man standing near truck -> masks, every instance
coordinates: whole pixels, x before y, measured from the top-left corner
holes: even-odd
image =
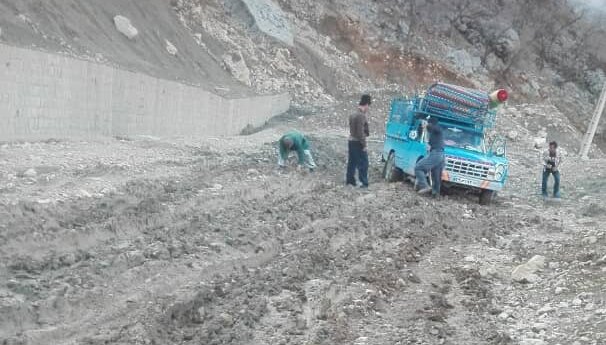
[[[279,141],[279,155],[278,164],[280,168],[285,168],[288,157],[290,152],[293,151],[297,153],[299,166],[304,166],[312,172],[316,166],[312,156],[307,138],[300,132],[293,130],[288,132],[281,137]]]
[[[442,171],[445,165],[444,148],[444,142],[442,129],[436,118],[429,118],[429,121],[422,120],[422,126],[429,133],[428,154],[427,156],[418,161],[415,167],[416,182],[415,184],[419,194],[427,194],[431,192],[434,197],[439,196],[440,192]],[[432,187],[429,187],[427,183],[427,174],[431,173]]]
[[[543,163],[542,186],[542,197],[547,198],[548,196],[547,187],[549,176],[553,175],[554,179],[553,192],[553,197],[559,200],[560,196],[559,188],[560,184],[560,176],[559,169],[562,159],[560,154],[557,149],[558,145],[555,141],[549,142],[549,148],[544,152],[542,157]]]
[[[358,177],[362,188],[368,188],[368,165],[369,165],[366,139],[369,135],[369,131],[367,115],[371,101],[371,96],[366,94],[361,97],[357,111],[349,117],[350,136],[348,143],[348,159],[346,179],[346,184],[356,187],[355,171],[358,170]]]

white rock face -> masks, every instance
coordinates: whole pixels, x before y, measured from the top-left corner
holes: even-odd
[[[536,255],[527,262],[515,268],[512,273],[512,280],[519,282],[534,282],[538,280],[538,276],[536,276],[536,272],[544,267],[545,263],[545,257],[538,255]]]
[[[178,50],[170,41],[166,40],[165,41],[166,47],[166,51],[171,55],[175,56],[178,54]]]
[[[273,0],[242,0],[247,7],[254,18],[256,24],[261,31],[268,35],[273,37],[282,42],[290,46],[294,45],[294,36],[291,24],[282,9]]]
[[[123,16],[119,15],[118,15],[114,17],[114,23],[116,27],[116,29],[124,35],[129,39],[133,39],[138,36],[138,30],[134,27],[129,19]]]
[[[251,80],[250,71],[246,64],[242,55],[239,51],[238,53],[227,54],[224,56],[223,61],[227,70],[238,80],[244,84],[248,86],[252,86]]]
[[[481,61],[479,57],[475,57],[470,55],[466,50],[452,50],[448,55],[448,57],[453,64],[462,72],[466,74],[472,74],[476,68],[480,67]]]

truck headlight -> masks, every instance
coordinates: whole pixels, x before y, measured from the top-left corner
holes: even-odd
[[[495,153],[498,156],[503,156],[505,153],[505,148],[504,146],[500,146],[496,148]]]
[[[503,179],[505,172],[506,167],[502,164],[498,164],[495,169],[495,179],[496,181],[500,181]]]

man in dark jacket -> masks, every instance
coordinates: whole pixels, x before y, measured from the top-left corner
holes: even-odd
[[[553,191],[553,197],[559,200],[560,196],[559,188],[560,186],[560,174],[559,169],[562,159],[560,152],[557,151],[558,146],[557,142],[553,141],[549,143],[549,148],[543,153],[542,160],[543,165],[542,184],[542,196],[547,199],[548,195],[547,188],[549,176],[553,175],[554,180]]]
[[[362,189],[368,187],[368,163],[367,141],[366,139],[369,135],[369,131],[367,115],[371,101],[370,95],[363,95],[359,103],[358,110],[353,114],[349,118],[350,135],[348,143],[348,161],[346,179],[346,184],[356,186],[355,171],[357,170]]]
[[[438,196],[440,193],[442,169],[443,171],[445,163],[444,150],[444,142],[442,129],[436,118],[431,118],[427,121],[423,121],[422,126],[426,128],[429,134],[429,152],[427,156],[417,162],[415,169],[416,180],[416,184],[419,194],[426,194],[431,192],[433,196]],[[427,174],[431,172],[432,187],[427,186]]]

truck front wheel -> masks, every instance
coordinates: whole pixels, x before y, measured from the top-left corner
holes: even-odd
[[[383,170],[383,176],[386,182],[394,182],[402,180],[403,176],[402,170],[396,167],[395,162],[395,152],[391,151],[385,163]]]
[[[480,194],[479,201],[480,204],[483,205],[490,205],[490,204],[494,198],[495,194],[496,194],[495,191],[491,190],[483,189]]]

